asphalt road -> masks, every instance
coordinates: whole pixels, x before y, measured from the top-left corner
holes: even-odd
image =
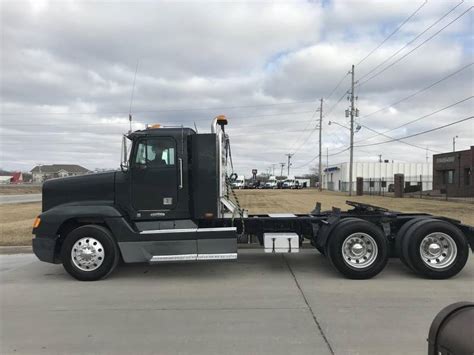
[[[0,204],[4,204],[23,203],[34,202],[38,202],[42,200],[42,194],[22,194],[20,195],[0,195]]]
[[[107,353],[112,354],[259,354],[426,354],[428,330],[432,320],[440,309],[453,302],[474,299],[474,260],[472,256],[461,274],[451,280],[437,281],[421,279],[408,272],[398,260],[391,260],[385,271],[372,280],[358,281],[344,279],[331,268],[327,260],[313,250],[303,250],[299,255],[265,255],[261,250],[245,249],[240,251],[238,262],[207,262],[203,263],[148,265],[122,265],[110,278],[97,282],[78,282],[69,277],[60,265],[41,263],[32,255],[0,255],[1,298],[0,353],[5,354]]]

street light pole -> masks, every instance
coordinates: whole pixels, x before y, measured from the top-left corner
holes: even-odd
[[[455,148],[456,142],[456,138],[459,138],[457,135],[453,137],[453,152],[457,151],[456,150]]]

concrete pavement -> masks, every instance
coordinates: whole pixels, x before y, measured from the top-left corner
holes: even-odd
[[[0,204],[6,204],[21,203],[38,202],[42,200],[42,194],[23,194],[19,195],[0,195]]]
[[[78,282],[67,275],[61,266],[41,263],[31,255],[0,255],[1,301],[0,350],[2,354],[112,353],[169,354],[256,354],[261,353],[286,354],[426,354],[428,329],[433,318],[440,309],[453,302],[474,299],[474,262],[472,257],[461,274],[450,280],[437,281],[421,279],[409,273],[398,260],[393,260],[379,276],[371,280],[359,281],[343,279],[329,264],[326,259],[313,250],[303,250],[299,255],[265,255],[261,250],[240,249],[238,262],[215,262],[150,265],[122,265],[108,279],[97,282]]]

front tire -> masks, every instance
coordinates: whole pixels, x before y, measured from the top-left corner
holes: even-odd
[[[381,230],[374,224],[364,220],[356,219],[352,219],[341,223],[331,234],[328,243],[327,250],[327,254],[331,262],[339,272],[349,279],[368,279],[373,277],[382,271],[387,263],[389,255],[389,247],[387,239]]]
[[[101,226],[95,225],[86,225],[77,228],[70,232],[66,237],[61,250],[63,266],[69,274],[78,280],[83,281],[94,281],[105,278],[115,269],[120,259],[120,254],[117,246],[109,230]]]

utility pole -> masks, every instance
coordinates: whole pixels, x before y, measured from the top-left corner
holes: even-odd
[[[286,163],[282,162],[280,164],[279,162],[281,169],[280,177],[284,176],[283,175],[283,168],[285,167]]]
[[[322,189],[322,139],[322,127],[323,107],[323,98],[321,98],[320,101],[320,106],[319,131],[319,166],[318,170],[319,178],[318,176],[319,184],[319,191],[323,190]]]
[[[327,159],[326,166],[326,170],[328,173],[329,163],[329,149],[327,146],[326,159],[327,157],[326,161]],[[326,180],[327,184],[326,189],[329,189],[328,184],[328,174],[326,174]]]
[[[379,163],[382,163],[382,154],[377,155],[379,156]]]
[[[355,113],[354,100],[355,99],[354,92],[354,65],[352,65],[351,76],[351,88],[350,99],[351,103],[350,114],[351,121],[350,126],[350,155],[349,178],[349,196],[352,196],[353,188],[352,183],[353,185],[353,159],[354,137],[354,117]]]
[[[290,175],[290,169],[291,163],[291,159],[294,154],[288,153],[290,154],[286,154],[286,155],[288,158],[287,169],[288,175],[287,177],[291,176]]]
[[[329,166],[329,148],[327,148],[327,155],[326,153],[327,157],[327,169]]]
[[[456,138],[459,138],[457,135],[453,137],[453,152],[455,152]]]
[[[275,166],[278,164],[272,164],[272,175],[275,176]]]

